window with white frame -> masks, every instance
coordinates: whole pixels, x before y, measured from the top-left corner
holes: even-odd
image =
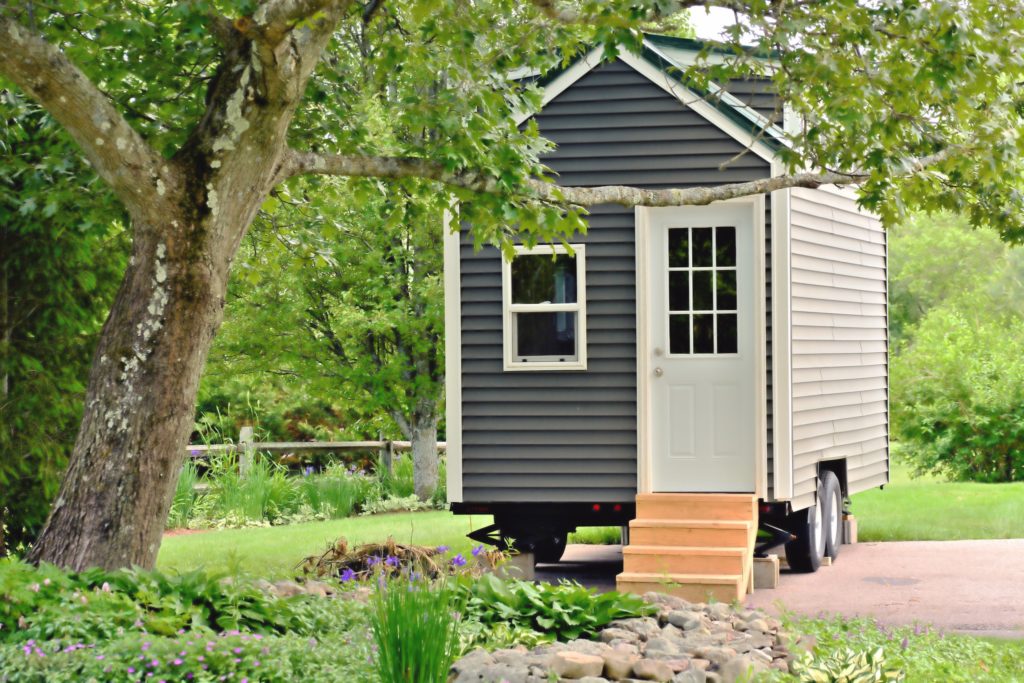
[[[581,245],[545,245],[534,247],[517,246],[515,260],[503,262],[504,364],[506,370],[586,370],[585,246]]]

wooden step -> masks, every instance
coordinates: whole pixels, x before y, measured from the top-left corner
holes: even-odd
[[[712,547],[727,548],[748,547],[751,535],[755,530],[753,521],[684,519],[653,519],[641,518],[630,521],[630,545],[653,546]]]
[[[743,599],[746,593],[746,582],[742,575],[684,574],[632,572],[623,572],[617,576],[617,591],[641,594],[650,591],[670,594],[692,602],[707,602],[712,599],[721,602],[731,602]]]
[[[748,520],[757,518],[757,497],[752,494],[693,494],[665,493],[646,493],[636,495],[637,517],[644,519],[703,519],[726,520]]]
[[[697,547],[675,546],[631,545],[623,548],[624,572],[631,573],[743,575],[745,568],[745,557],[747,550],[743,547]]]

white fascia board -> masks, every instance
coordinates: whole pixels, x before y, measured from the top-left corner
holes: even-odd
[[[460,239],[457,203],[453,201],[450,209],[445,211],[443,227],[444,233],[443,270],[444,278],[445,320],[445,367],[446,439],[447,443],[446,468],[447,495],[449,502],[463,502],[462,451],[462,381],[461,286]]]

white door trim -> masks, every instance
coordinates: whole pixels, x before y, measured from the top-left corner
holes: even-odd
[[[463,502],[462,451],[462,366],[460,233],[457,202],[453,199],[449,210],[445,210],[443,219],[445,324],[445,355],[446,461],[446,488],[449,502]]]
[[[637,356],[637,451],[638,493],[652,493],[652,454],[653,412],[651,408],[651,371],[649,354],[643,351],[650,347],[650,324],[648,309],[650,294],[647,282],[650,233],[650,207],[635,207]],[[760,350],[755,355],[755,451],[758,455],[755,464],[755,494],[762,498],[766,495],[767,464],[766,413],[766,335],[764,257],[765,231],[765,199],[762,194],[711,204],[746,204],[751,208],[754,231],[754,263],[759,272],[754,278],[754,327],[755,349]],[[683,206],[678,209],[684,212],[687,207]]]

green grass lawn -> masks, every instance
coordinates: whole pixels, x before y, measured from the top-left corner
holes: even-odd
[[[466,536],[470,531],[492,523],[488,516],[456,516],[446,511],[425,512],[385,514],[274,527],[218,530],[164,538],[158,559],[158,568],[163,570],[186,571],[199,568],[234,573],[245,573],[268,577],[290,576],[295,566],[306,556],[322,552],[331,543],[343,536],[352,544],[384,541],[390,534],[397,542],[424,545],[447,545],[457,552],[466,552],[474,545]]]
[[[894,461],[891,483],[882,490],[874,489],[853,496],[851,510],[858,520],[860,541],[899,541],[1011,538],[1024,536],[1024,483],[992,484],[946,482],[933,478],[911,478],[909,468]]]

